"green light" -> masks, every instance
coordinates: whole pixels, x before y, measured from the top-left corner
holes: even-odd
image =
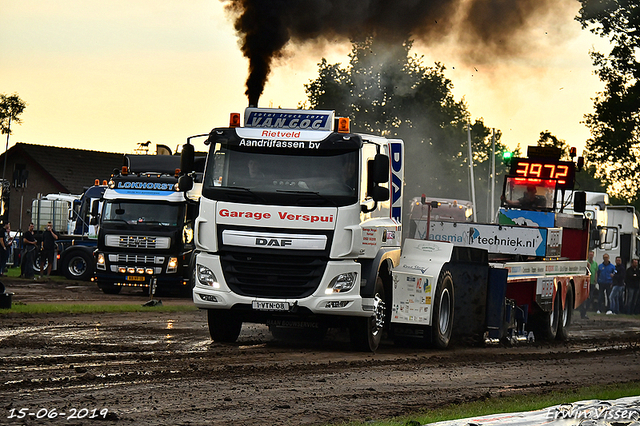
[[[502,155],[503,160],[503,164],[507,166],[510,166],[512,160],[513,154],[512,152],[508,151],[504,151]]]

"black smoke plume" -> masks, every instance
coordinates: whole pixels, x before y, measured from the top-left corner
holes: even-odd
[[[478,57],[486,55],[507,56],[518,50],[521,41],[517,35],[532,22],[550,16],[563,5],[576,0],[222,0],[234,20],[235,29],[240,37],[243,54],[249,59],[249,75],[246,85],[250,105],[257,105],[269,75],[274,60],[283,57],[283,51],[289,43],[300,44],[313,41],[348,40],[360,41],[369,35],[390,43],[412,38],[428,44],[453,36],[463,44],[470,55]]]

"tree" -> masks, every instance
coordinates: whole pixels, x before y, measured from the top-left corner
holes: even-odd
[[[3,172],[1,177],[4,182],[6,169],[6,151],[8,151],[9,143],[9,137],[11,133],[11,127],[12,121],[19,124],[23,121],[18,117],[23,112],[26,107],[26,103],[16,94],[8,96],[4,94],[0,94],[0,134],[7,134]]]
[[[368,37],[364,42],[354,42],[348,66],[342,68],[340,64],[330,64],[324,59],[320,62],[318,78],[305,85],[307,100],[299,106],[335,110],[338,115],[351,117],[352,131],[377,134],[392,138],[402,138],[405,142],[405,213],[410,199],[424,194],[435,197],[471,199],[469,188],[467,134],[466,127],[471,118],[463,101],[456,101],[452,94],[453,83],[444,76],[445,67],[440,62],[428,67],[423,64],[423,58],[411,53],[412,42],[407,40],[400,45],[391,46]],[[491,153],[491,129],[487,128],[480,118],[472,124],[472,140],[477,194],[489,194],[488,177]],[[505,147],[499,143],[501,133],[497,132],[496,163],[501,169],[498,173],[506,171],[499,158]],[[478,197],[478,213],[486,212],[486,199]]]
[[[595,164],[588,164],[581,171],[576,174],[576,190],[598,192],[605,192],[609,183],[605,177],[597,177],[597,171],[598,169]],[[540,133],[540,137],[537,143],[540,146],[550,146],[562,149],[562,155],[561,159],[564,161],[570,161],[570,148],[565,140],[559,138],[549,132],[549,130],[546,130]]]
[[[11,133],[11,126],[12,122],[19,124],[23,121],[18,116],[23,112],[26,107],[26,103],[19,98],[18,94],[14,94],[9,96],[4,94],[0,94],[0,133],[10,135]]]
[[[587,141],[588,159],[604,166],[598,168],[599,177],[608,175],[610,182],[616,182],[614,189],[619,195],[628,200],[638,197],[637,183],[640,177],[640,163],[638,159],[640,151],[640,65],[638,58],[640,51],[640,6],[636,0],[580,0],[582,6],[576,19],[593,33],[609,39],[613,47],[608,55],[592,50],[591,55],[594,65],[598,68],[596,73],[605,86],[604,91],[598,93],[594,99],[594,113],[585,115],[585,122],[593,136]]]

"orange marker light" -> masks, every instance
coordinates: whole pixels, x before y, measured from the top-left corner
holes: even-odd
[[[99,179],[95,179],[94,185],[97,186],[101,183],[100,182]]]
[[[230,117],[229,127],[233,128],[240,127],[240,114],[238,113],[232,113],[231,112]]]
[[[128,167],[126,166],[122,166],[122,169],[121,174],[123,175],[127,175],[128,173]]]
[[[341,133],[349,133],[350,131],[350,122],[349,118],[345,117],[340,117],[338,120],[338,132]]]

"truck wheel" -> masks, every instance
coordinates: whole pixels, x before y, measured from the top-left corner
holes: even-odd
[[[39,275],[37,274],[42,275],[44,271],[46,271],[48,267],[48,259],[45,259],[44,265],[43,265],[41,269],[41,264],[40,264],[42,256],[41,252],[40,254],[35,255],[33,262],[33,268],[34,274]]]
[[[374,306],[373,311],[374,315],[370,317],[361,317],[353,318],[350,328],[350,336],[351,342],[355,350],[369,352],[375,352],[380,344],[385,323],[386,313],[386,308],[384,287],[382,279],[378,276],[376,280],[374,295]]]
[[[552,340],[556,338],[559,329],[560,313],[560,307],[561,303],[560,294],[558,291],[552,311],[548,313],[546,312],[542,312],[537,315],[534,320],[533,325],[536,331],[536,336],[542,340]]]
[[[565,304],[564,308],[560,314],[558,329],[556,336],[557,340],[563,340],[563,341],[568,339],[568,331],[567,329],[571,323],[572,316],[573,312],[573,305],[574,301],[573,292],[573,288],[571,284],[567,284],[567,292],[565,300]],[[559,296],[557,300],[560,300]]]
[[[454,312],[454,289],[452,277],[450,271],[443,271],[440,275],[437,286],[432,305],[433,307],[431,333],[431,343],[435,348],[444,349],[448,347],[452,335]]]
[[[99,286],[105,294],[119,294],[121,290],[121,288],[123,287],[110,284],[106,284],[106,285]]]
[[[210,335],[213,341],[224,343],[232,343],[236,342],[242,327],[242,321],[229,312],[209,309],[207,311],[208,326]]]
[[[93,258],[90,253],[83,251],[76,251],[64,257],[62,268],[63,273],[67,279],[76,280],[83,280],[81,281],[89,280],[93,274]]]

